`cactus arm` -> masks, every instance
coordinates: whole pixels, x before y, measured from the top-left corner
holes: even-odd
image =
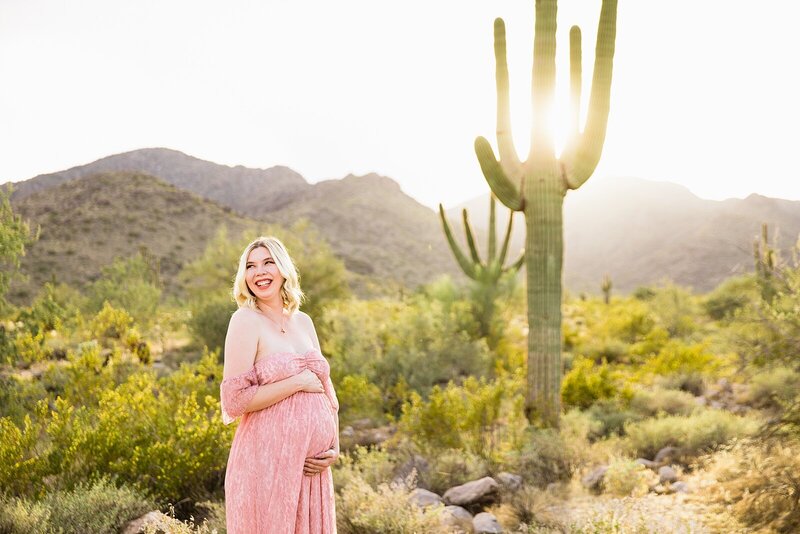
[[[571,98],[570,105],[569,132],[567,142],[565,146],[561,160],[565,162],[574,158],[574,152],[580,137],[580,111],[582,87],[582,40],[580,28],[577,26],[572,26],[570,30],[570,92]]]
[[[511,237],[512,231],[514,212],[510,212],[510,213],[505,235],[501,248],[500,255],[498,260],[498,264],[502,267],[505,262]]]
[[[472,261],[476,266],[481,264],[481,262],[476,244],[474,239],[474,235],[472,231],[471,226],[469,222],[468,213],[466,209],[462,209],[462,215],[466,238],[469,248]]]
[[[454,238],[446,217],[442,204],[439,204],[439,212],[445,234],[449,245],[459,265],[463,271],[469,278],[474,279],[476,278],[475,265],[464,255]]]
[[[523,251],[518,259],[510,266],[509,270],[512,272],[517,272],[525,262],[525,252]]]
[[[491,263],[496,257],[496,203],[495,196],[490,193],[490,206],[489,229],[488,256],[487,263]]]
[[[478,137],[475,142],[475,151],[484,176],[489,184],[492,191],[499,200],[510,209],[516,211],[521,211],[524,207],[523,199],[519,191],[506,174],[496,159],[492,148],[488,141],[483,137]]]
[[[532,121],[530,150],[528,156],[528,164],[533,164],[542,158],[552,159],[554,155],[554,143],[550,121],[554,97],[555,88],[556,26],[557,4],[556,0],[537,0],[535,4],[535,25],[533,63],[531,91],[533,123]]]
[[[512,177],[520,175],[522,166],[513,143],[510,114],[509,79],[507,62],[505,28],[504,22],[501,18],[497,18],[494,23],[494,44],[496,64],[497,120],[497,127],[496,132],[501,166],[505,174]]]
[[[605,138],[610,107],[610,90],[613,68],[613,59],[615,46],[617,8],[617,0],[603,0],[598,30],[593,77],[586,127],[577,144],[574,156],[567,166],[570,188],[577,189],[591,176],[599,161]]]

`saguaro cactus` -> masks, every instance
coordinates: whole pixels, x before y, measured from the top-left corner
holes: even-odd
[[[481,136],[475,140],[475,150],[486,180],[499,200],[511,209],[524,212],[526,220],[526,255],[528,314],[529,325],[526,412],[530,420],[540,417],[545,424],[557,427],[560,413],[561,349],[561,310],[563,243],[563,199],[568,189],[577,189],[591,176],[600,158],[605,137],[609,110],[616,28],[617,0],[603,0],[598,30],[593,79],[585,130],[579,130],[581,87],[581,33],[577,25],[570,29],[570,80],[572,109],[569,139],[561,157],[555,155],[553,133],[544,119],[552,107],[555,87],[556,0],[536,0],[532,93],[533,121],[529,153],[526,162],[519,159],[512,140],[509,105],[509,82],[506,58],[505,26],[502,19],[496,19],[494,27],[496,64],[498,161],[489,142]]]
[[[482,336],[489,337],[491,333],[491,323],[494,313],[494,305],[499,289],[499,282],[504,275],[517,272],[523,263],[524,253],[514,263],[507,267],[503,267],[507,255],[512,229],[514,212],[510,212],[506,232],[498,255],[496,244],[496,203],[494,195],[491,195],[490,202],[489,232],[487,254],[487,260],[484,264],[480,258],[479,252],[475,244],[474,236],[469,222],[467,210],[462,211],[463,220],[467,242],[470,252],[469,258],[464,254],[454,238],[446,217],[443,206],[439,203],[439,212],[445,234],[451,249],[460,267],[467,276],[476,282],[477,289],[475,293],[477,311],[476,317],[479,323]]]
[[[601,289],[603,293],[604,297],[604,302],[607,306],[610,304],[612,284],[612,280],[608,274],[605,274],[601,285]]]
[[[769,243],[767,223],[762,223],[761,241],[754,239],[754,254],[756,277],[761,293],[762,299],[770,304],[777,293],[776,283],[780,276],[780,263],[778,252]]]

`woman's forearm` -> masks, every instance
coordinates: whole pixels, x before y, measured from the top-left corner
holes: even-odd
[[[261,410],[270,406],[302,390],[301,386],[296,379],[296,375],[280,381],[264,385],[259,386],[258,390],[246,407],[245,412],[252,412]]]

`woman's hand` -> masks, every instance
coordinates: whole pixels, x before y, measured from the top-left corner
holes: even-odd
[[[306,458],[304,465],[304,475],[313,476],[318,474],[333,464],[338,459],[339,453],[334,449],[330,449],[313,457]]]
[[[313,393],[324,393],[324,388],[319,378],[315,373],[308,369],[304,369],[302,372],[295,376],[296,384],[298,391],[303,391]]]

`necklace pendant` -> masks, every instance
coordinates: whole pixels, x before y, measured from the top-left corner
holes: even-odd
[[[281,331],[282,332],[280,333],[285,334],[285,330],[282,326]]]

